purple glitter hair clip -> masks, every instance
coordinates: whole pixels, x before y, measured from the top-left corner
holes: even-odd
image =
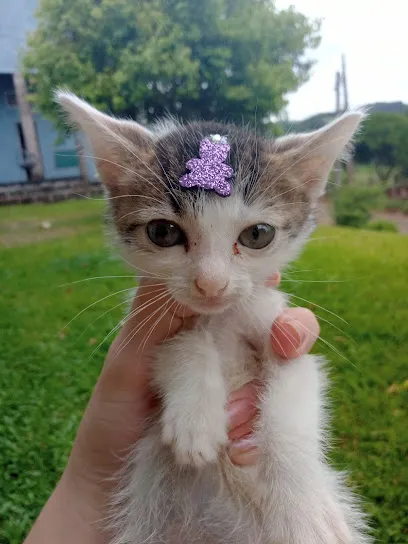
[[[182,177],[179,181],[180,185],[185,188],[198,187],[208,190],[213,190],[221,196],[226,197],[230,195],[232,191],[231,183],[227,181],[233,176],[234,172],[232,168],[224,163],[230,150],[230,146],[224,138],[218,135],[214,135],[209,138],[204,138],[200,143],[199,158],[194,158],[188,161],[186,165],[190,172]]]

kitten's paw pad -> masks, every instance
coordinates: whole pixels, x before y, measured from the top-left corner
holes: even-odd
[[[163,416],[163,422],[162,439],[164,443],[171,446],[175,455],[177,463],[183,465],[191,465],[199,468],[208,463],[216,462],[220,448],[227,443],[226,419],[224,415],[218,423],[213,420],[204,420],[202,416],[196,419],[192,418],[187,421],[183,418],[178,417],[177,414],[167,410]]]

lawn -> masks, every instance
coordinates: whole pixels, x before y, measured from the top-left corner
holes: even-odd
[[[132,286],[132,279],[112,278],[73,283],[88,278],[129,274],[105,244],[102,222],[103,207],[101,201],[75,201],[49,205],[0,208],[0,544],[19,544],[54,486],[64,467],[76,429],[108,348],[106,343],[92,356],[94,350],[119,319],[123,311],[123,293],[108,296]],[[284,287],[296,295],[293,303],[309,305],[321,317],[322,339],[314,350],[328,356],[331,362],[333,385],[332,389],[335,448],[331,455],[334,465],[350,472],[350,479],[366,500],[366,509],[372,516],[378,543],[408,543],[408,470],[407,455],[408,433],[407,419],[408,381],[407,353],[408,333],[408,236],[321,226],[316,232],[305,253],[287,274]],[[74,320],[75,315],[98,300]]]

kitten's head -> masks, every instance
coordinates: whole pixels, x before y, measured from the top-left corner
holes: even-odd
[[[336,159],[344,153],[363,116],[360,112],[348,113],[316,132],[268,140],[235,126],[212,123],[193,123],[185,125],[171,122],[161,123],[149,130],[132,121],[115,119],[99,112],[72,94],[59,92],[56,98],[68,115],[69,121],[85,133],[93,148],[99,173],[107,189],[115,225],[129,262],[147,274],[166,284],[175,299],[200,313],[217,313],[240,301],[245,301],[274,272],[279,270],[295,257],[314,225],[314,214],[318,198],[324,191],[329,173]],[[227,197],[219,196],[216,192],[200,188],[183,188],[179,180],[188,173],[187,161],[199,157],[200,142],[214,135],[225,137],[230,148],[225,163],[233,168],[232,193]]]

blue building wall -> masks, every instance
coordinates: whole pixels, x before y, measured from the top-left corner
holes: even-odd
[[[19,120],[18,112],[13,109],[7,109],[0,106],[0,183],[10,183],[23,182],[27,181],[26,171],[20,165],[22,158],[21,148],[19,138],[17,124]]]
[[[28,181],[26,171],[20,166],[23,158],[23,152],[18,127],[20,120],[18,107],[8,103],[8,97],[12,97],[14,89],[11,75],[0,74],[0,184],[23,183]],[[58,138],[58,133],[51,122],[45,119],[39,114],[35,114],[34,117],[44,169],[44,180],[78,179],[80,175],[79,163],[76,151],[76,142],[72,135],[61,142]],[[94,162],[91,158],[92,152],[86,144],[84,154],[88,156],[86,160],[88,180],[97,182],[98,178]]]
[[[80,177],[79,161],[76,152],[76,144],[74,136],[69,136],[63,142],[59,137],[58,133],[51,121],[42,118],[38,113],[34,117],[36,125],[39,142],[43,160],[44,170],[44,176],[46,180],[69,179]],[[87,175],[89,181],[96,181],[98,178],[96,168],[92,156],[92,152],[85,143],[83,138],[81,138],[82,144],[85,145],[84,155],[86,155]],[[67,164],[73,164],[69,167]]]
[[[27,32],[34,30],[37,26],[37,22],[35,18],[35,11],[38,7],[40,0],[0,0],[0,74],[11,74],[17,71],[19,64],[19,56],[21,49],[25,47]]]
[[[27,182],[27,175],[25,170],[20,166],[23,159],[23,153],[18,126],[20,119],[18,108],[7,103],[8,96],[12,96],[14,92],[12,74],[19,70],[19,55],[25,46],[27,32],[35,29],[37,25],[35,18],[35,12],[40,0],[0,0],[0,184]],[[79,178],[80,172],[77,160],[69,155],[76,155],[74,138],[70,137],[62,143],[57,143],[57,133],[51,122],[36,114],[34,118],[36,125],[40,149],[44,167],[44,180]],[[97,180],[95,165],[91,159],[87,159],[87,171],[89,180]],[[92,155],[88,147],[85,154]]]
[[[76,146],[74,138],[72,136],[66,139],[62,142],[58,142],[58,134],[51,122],[36,114],[34,117],[36,125],[40,148],[43,160],[44,172],[44,176],[46,180],[55,179],[61,179],[78,178],[80,174],[78,159],[76,155]],[[72,166],[64,166],[64,164],[72,164]]]

